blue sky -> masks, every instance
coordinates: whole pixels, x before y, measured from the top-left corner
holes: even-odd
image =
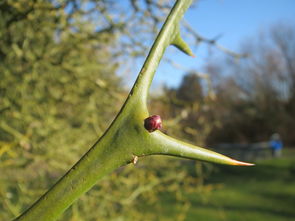
[[[279,22],[287,22],[295,24],[295,0],[200,0],[196,6],[188,10],[184,18],[195,30],[203,36],[210,38],[212,38],[220,34],[222,35],[218,42],[224,46],[232,50],[238,51],[239,45],[245,38],[254,36],[263,28]],[[183,66],[183,70],[174,67],[164,62],[161,63],[154,80],[153,87],[157,88],[164,84],[173,87],[177,86],[181,80],[185,70],[195,69],[201,71],[201,67],[206,63],[206,58],[208,53],[207,46],[205,45],[197,48],[192,48],[197,57],[193,59],[173,49],[169,48],[164,57],[168,57]]]

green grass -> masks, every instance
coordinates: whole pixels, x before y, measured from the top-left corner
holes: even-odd
[[[273,159],[257,162],[255,167],[238,167],[218,166],[217,169],[207,182],[214,185],[212,191],[204,191],[211,187],[209,186],[199,193],[187,194],[190,204],[186,217],[182,219],[176,219],[179,209],[179,202],[173,196],[164,194],[162,198],[165,216],[170,220],[203,221],[216,221],[220,220],[233,221],[254,221],[258,220],[265,221],[280,221],[295,220],[295,149],[284,150],[283,158]]]

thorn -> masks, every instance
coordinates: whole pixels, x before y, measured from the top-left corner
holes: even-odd
[[[244,162],[232,159],[232,165],[241,166],[255,166],[255,164],[251,163]]]
[[[180,33],[179,31],[175,38],[172,42],[171,44],[173,45],[186,54],[194,58],[195,58],[195,56],[192,52],[190,48],[186,42],[181,38]]]

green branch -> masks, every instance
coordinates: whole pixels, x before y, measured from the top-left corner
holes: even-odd
[[[148,93],[154,74],[165,51],[169,45],[174,45],[181,50],[189,55],[193,55],[186,43],[180,38],[179,22],[184,13],[191,4],[191,0],[178,0],[171,11],[158,36],[154,43],[133,87],[124,105],[111,125],[104,134],[78,162],[46,193],[34,204],[16,220],[23,221],[52,221],[57,219],[78,197],[90,189],[100,178],[118,168],[134,161],[135,158],[156,154],[169,155],[218,163],[233,165],[250,165],[252,164],[243,163],[208,150],[185,143],[169,137],[158,131],[152,132],[147,131],[144,126],[144,121],[149,115],[146,104]]]

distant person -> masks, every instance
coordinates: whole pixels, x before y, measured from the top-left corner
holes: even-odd
[[[281,155],[282,150],[283,146],[282,142],[280,138],[280,135],[277,133],[276,133],[271,136],[270,146],[272,150],[272,156],[275,157],[280,157]]]

